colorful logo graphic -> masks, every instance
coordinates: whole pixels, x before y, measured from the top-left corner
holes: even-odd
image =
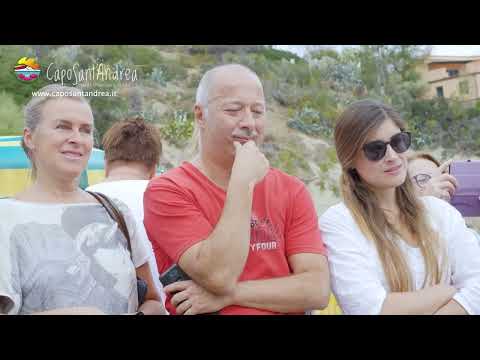
[[[35,59],[31,58],[24,57],[19,59],[14,69],[17,78],[23,81],[33,81],[39,77],[41,71],[40,66]]]

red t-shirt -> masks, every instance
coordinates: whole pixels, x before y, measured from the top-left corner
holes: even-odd
[[[326,255],[326,251],[319,230],[317,215],[311,198],[305,186],[301,181],[278,170],[271,168],[263,180],[254,187],[251,226],[250,251],[239,281],[254,280],[288,276],[292,273],[288,261],[288,256],[299,253],[314,253]],[[182,254],[190,247],[208,237],[218,222],[224,206],[226,192],[211,181],[192,164],[185,161],[181,166],[173,169],[149,182],[144,198],[144,221],[146,230],[154,250],[159,272],[162,273],[173,264],[178,262]],[[230,306],[221,310],[220,314],[274,314],[269,311],[238,306]],[[175,311],[167,295],[166,308],[173,315]]]

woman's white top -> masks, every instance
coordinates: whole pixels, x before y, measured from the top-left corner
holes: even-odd
[[[152,245],[145,230],[143,221],[144,217],[143,196],[149,182],[148,180],[120,180],[116,181],[103,182],[90,186],[86,190],[102,193],[112,198],[117,199],[126,204],[131,211],[137,223],[137,227],[141,235],[140,239],[144,242],[143,246],[147,249],[148,255],[148,260],[154,283],[161,297],[163,304],[165,304],[166,295],[160,282],[158,269]]]
[[[13,199],[2,199],[0,205],[0,313],[17,314],[26,314],[69,307],[90,306],[97,308],[108,314],[131,313],[137,311],[138,303],[136,269],[148,261],[148,253],[130,210],[120,201],[113,199],[124,215],[131,240],[131,255],[128,249],[127,241],[115,222],[99,203],[58,204],[38,203],[20,201]]]
[[[319,224],[328,252],[332,291],[345,314],[379,314],[385,299],[390,290],[377,252],[374,243],[365,237],[354,220],[349,210],[343,202],[329,208],[320,218]],[[472,231],[468,229],[460,213],[448,203],[437,198],[428,196],[420,198],[426,208],[431,225],[438,233],[446,249],[448,267],[441,283],[452,285],[458,289],[454,299],[470,314],[480,314],[480,246]],[[425,264],[419,248],[409,246],[405,241],[398,239],[400,246],[405,253],[415,285],[415,290],[421,290],[425,277]]]

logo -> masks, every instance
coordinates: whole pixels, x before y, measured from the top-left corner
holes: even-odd
[[[34,58],[22,57],[24,58],[19,59],[16,66],[14,68],[15,76],[20,80],[28,82],[33,81],[39,77],[41,70],[39,65]]]
[[[266,218],[262,219],[258,219],[255,214],[252,214],[250,225],[251,229],[250,242],[250,247],[252,251],[259,251],[278,250],[280,247],[279,237],[274,225],[270,220]]]
[[[107,87],[109,82],[129,82],[134,83],[138,78],[137,69],[132,69],[126,66],[121,62],[112,65],[105,63],[100,59],[96,59],[88,68],[83,67],[82,68],[78,62],[73,63],[70,67],[59,66],[52,62],[48,66],[44,64],[44,75],[47,80],[55,82],[60,82],[63,86],[65,82],[72,86],[80,84],[83,86],[93,85],[98,86],[100,82],[106,82]]]

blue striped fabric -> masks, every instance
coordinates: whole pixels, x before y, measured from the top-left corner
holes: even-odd
[[[88,164],[88,169],[91,170],[97,170],[104,169],[104,151],[99,149],[93,149]]]
[[[0,147],[0,169],[19,169],[30,168],[30,163],[23,150],[20,146],[15,147],[9,146],[4,147]]]
[[[19,141],[20,143],[21,137],[21,136],[0,136],[0,142],[13,141]]]

